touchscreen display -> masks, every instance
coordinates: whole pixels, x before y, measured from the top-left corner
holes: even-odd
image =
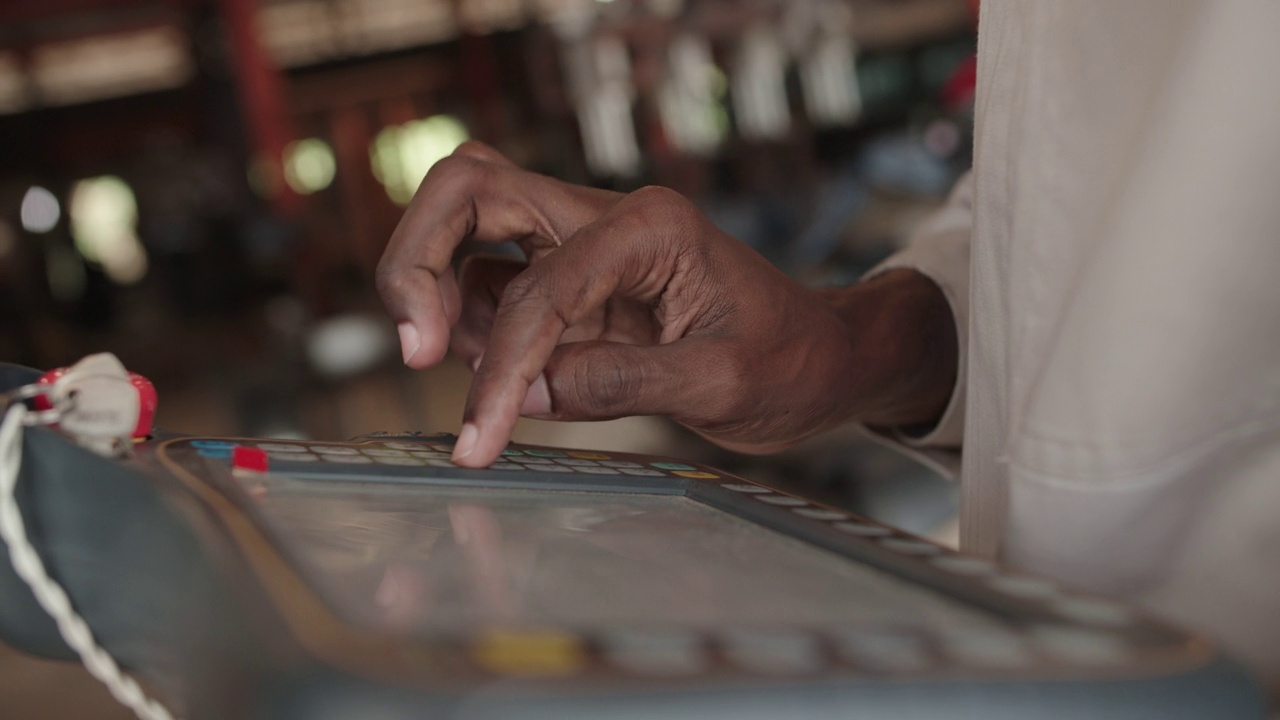
[[[996,626],[999,620],[959,601],[682,496],[497,489],[465,489],[435,485],[373,485],[366,483],[305,482],[270,476],[258,506],[276,536],[314,584],[347,620],[379,629],[405,632],[462,631],[495,625],[552,626],[588,631],[623,626],[675,625],[713,631],[732,627],[906,625],[939,628]]]

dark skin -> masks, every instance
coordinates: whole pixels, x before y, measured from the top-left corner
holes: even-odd
[[[880,427],[927,427],[941,416],[955,383],[958,351],[954,321],[944,296],[934,283],[915,271],[897,269],[846,289],[814,291],[794,282],[745,245],[719,231],[690,202],[673,191],[653,187],[623,194],[576,186],[522,170],[485,145],[470,142],[431,169],[394,234],[377,269],[378,290],[400,330],[406,365],[419,369],[438,364],[450,350],[476,369],[453,459],[460,466],[484,467],[497,460],[520,416],[557,420],[602,420],[634,415],[666,415],[722,446],[745,452],[776,452],[823,430],[854,420]],[[456,277],[450,262],[458,245],[466,239],[496,243],[515,241],[525,252],[527,264],[473,256]]]

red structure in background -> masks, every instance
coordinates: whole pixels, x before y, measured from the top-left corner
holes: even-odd
[[[266,174],[265,183],[272,190],[270,199],[276,212],[283,217],[294,217],[300,208],[300,198],[285,182],[282,162],[285,148],[294,138],[285,101],[285,85],[282,75],[261,43],[257,25],[259,0],[220,0],[220,5],[234,52],[236,84],[253,148],[254,162],[258,171]]]

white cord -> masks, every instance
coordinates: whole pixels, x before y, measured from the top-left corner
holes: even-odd
[[[141,720],[174,720],[165,707],[155,700],[146,696],[134,679],[123,673],[114,658],[96,642],[88,625],[74,610],[64,589],[49,576],[41,559],[27,537],[24,522],[16,501],[15,492],[22,455],[22,433],[29,411],[22,402],[14,402],[6,412],[0,427],[0,538],[7,544],[10,561],[17,574],[28,586],[41,606],[55,621],[62,639],[78,654],[88,672],[105,685],[115,699],[132,710]]]

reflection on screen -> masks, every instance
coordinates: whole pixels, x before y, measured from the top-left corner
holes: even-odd
[[[934,592],[683,497],[596,493],[301,482],[272,477],[259,506],[270,525],[310,578],[349,620],[377,628],[401,631],[459,631],[496,624],[545,625],[588,630],[619,626],[674,625],[706,629],[787,624],[820,627],[875,624],[927,626],[993,626],[996,619]]]

